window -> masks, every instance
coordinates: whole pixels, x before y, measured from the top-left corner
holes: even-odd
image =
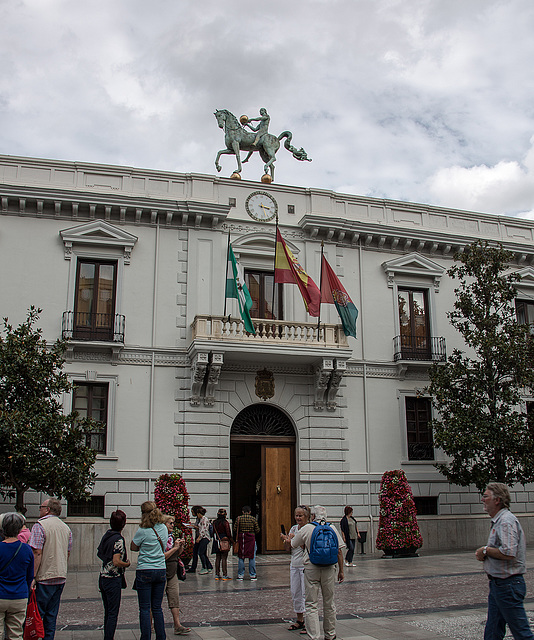
[[[526,404],[527,423],[531,438],[534,438],[534,401],[527,401]]]
[[[432,432],[430,424],[431,416],[431,403],[429,398],[406,397],[405,401],[406,415],[406,421],[408,448],[408,460],[434,460],[434,453]]]
[[[403,289],[398,288],[398,304],[400,331],[400,343],[401,351],[403,359],[426,360],[431,358],[430,328],[427,297],[427,290]]]
[[[414,501],[416,508],[417,514],[418,516],[429,515],[438,515],[438,497],[414,497]]]
[[[104,496],[91,496],[90,500],[69,501],[67,507],[68,517],[80,517],[84,516],[93,517],[104,517],[104,512],[105,500]]]
[[[86,432],[86,445],[101,454],[106,454],[107,428],[108,404],[108,384],[99,384],[75,383],[73,394],[73,410],[78,412],[81,418],[91,417],[103,425],[102,429]]]
[[[274,284],[274,273],[272,272],[249,270],[245,270],[245,282],[252,298],[253,304],[250,314],[252,318],[259,318],[279,320],[283,320],[282,288],[282,284]],[[273,301],[274,303],[274,314],[273,311]],[[274,288],[274,297],[273,294],[273,286]]]
[[[114,338],[116,287],[116,263],[111,263],[80,259],[77,268],[75,300],[73,338],[81,340],[95,340],[110,341]]]
[[[515,300],[516,310],[516,314],[517,320],[519,324],[529,324],[534,326],[534,301],[527,301]]]

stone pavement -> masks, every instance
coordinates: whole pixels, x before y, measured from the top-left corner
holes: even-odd
[[[371,555],[355,555],[356,568],[345,568],[345,582],[336,587],[336,602],[338,613],[337,640],[473,640],[482,638],[486,607],[487,580],[472,552],[427,553],[422,550],[419,558],[384,559]],[[289,621],[294,619],[289,591],[289,559],[287,555],[257,556],[258,582],[251,582],[246,572],[244,581],[236,581],[236,562],[231,561],[233,580],[216,582],[213,575],[188,574],[186,582],[180,583],[181,622],[193,629],[186,637],[196,640],[287,640],[305,637],[287,629]],[[100,640],[102,636],[103,609],[97,586],[98,572],[95,566],[69,573],[58,618],[57,640]],[[129,587],[123,593],[116,640],[138,640],[139,634],[137,596],[130,588],[135,572],[129,569],[127,576]],[[527,612],[534,628],[534,569],[527,573]],[[169,639],[173,636],[170,612],[163,600]],[[527,552],[527,565],[534,568],[534,550]]]

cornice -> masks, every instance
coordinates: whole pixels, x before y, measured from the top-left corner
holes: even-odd
[[[21,185],[0,184],[0,214],[58,219],[83,222],[101,219],[117,224],[126,224],[154,226],[159,222],[163,227],[179,228],[183,227],[210,228],[218,227],[226,218],[231,207],[213,202],[189,200],[170,200],[121,194],[77,191]]]

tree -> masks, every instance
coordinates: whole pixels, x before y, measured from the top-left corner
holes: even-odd
[[[5,498],[16,498],[16,510],[25,513],[24,494],[29,489],[68,499],[88,498],[96,476],[92,469],[97,453],[85,445],[85,432],[99,426],[92,419],[79,419],[76,412],[64,415],[60,401],[61,394],[72,389],[67,377],[63,371],[66,342],[58,339],[49,349],[42,335],[42,329],[34,327],[42,310],[30,307],[26,321],[15,328],[4,318],[4,337],[0,336],[0,494]]]
[[[513,255],[501,247],[492,247],[486,242],[476,242],[454,260],[461,262],[448,269],[448,276],[459,281],[453,310],[447,314],[451,323],[462,336],[470,354],[455,348],[445,364],[436,363],[429,369],[430,385],[427,389],[439,416],[433,419],[434,444],[448,454],[450,461],[435,465],[452,483],[464,486],[475,484],[480,491],[492,480],[510,484],[531,482],[534,478],[534,438],[526,413],[522,408],[522,394],[534,387],[534,344],[529,325],[517,323],[513,302],[517,294],[515,284],[519,279],[517,273],[508,271]]]
[[[380,513],[379,518],[379,527],[376,540],[376,548],[384,550],[386,555],[396,556],[403,555],[413,555],[417,549],[421,547],[423,542],[417,520],[417,514],[412,492],[404,471],[400,470],[385,471],[382,478],[379,496]]]

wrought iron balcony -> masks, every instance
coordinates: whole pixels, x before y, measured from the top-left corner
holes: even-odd
[[[303,346],[314,348],[348,349],[348,341],[340,325],[325,324],[321,323],[319,328],[316,323],[263,319],[252,319],[256,335],[247,332],[241,319],[228,317],[200,315],[195,317],[192,327],[192,341],[202,340],[266,345]]]
[[[421,461],[434,460],[434,447],[432,443],[408,443],[408,460]]]
[[[401,335],[394,338],[394,361],[397,362],[404,360],[410,361],[431,362],[441,362],[446,360],[446,349],[445,338],[441,337],[426,337]]]
[[[67,311],[63,313],[62,322],[62,338],[83,341],[96,341],[101,342],[124,343],[124,338],[125,316],[118,314],[105,314]]]

